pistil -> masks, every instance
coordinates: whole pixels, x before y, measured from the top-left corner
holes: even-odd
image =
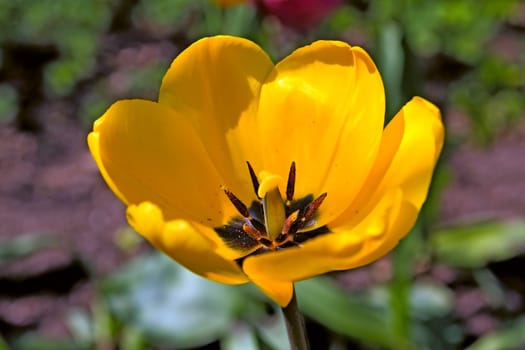
[[[270,238],[273,240],[282,232],[283,224],[286,218],[285,213],[285,209],[284,204],[279,190],[276,186],[275,188],[267,192],[262,201],[263,206],[264,218],[266,230]]]

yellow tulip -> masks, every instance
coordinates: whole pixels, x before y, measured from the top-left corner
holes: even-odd
[[[227,36],[218,36],[199,40],[181,53],[173,62],[163,79],[158,101],[126,100],[116,102],[96,121],[88,139],[90,150],[107,184],[128,207],[127,216],[130,225],[154,246],[193,272],[215,281],[230,284],[253,282],[281,306],[287,306],[293,294],[293,282],[331,271],[352,269],[369,263],[388,253],[412,227],[426,196],[434,167],[442,147],[444,132],[439,109],[419,96],[410,100],[384,129],[385,96],[381,76],[365,50],[337,41],[318,41],[295,51],[275,65],[261,48],[249,40]]]

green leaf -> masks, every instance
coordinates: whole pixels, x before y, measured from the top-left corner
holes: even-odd
[[[16,91],[12,85],[8,84],[0,84],[0,96],[2,96],[2,99],[0,99],[0,124],[11,122],[14,119],[18,109],[18,96]],[[0,55],[0,68],[2,64]]]
[[[140,1],[133,11],[133,18],[135,25],[139,28],[148,28],[147,30],[154,30],[157,35],[168,35],[185,28],[190,29],[194,24],[188,27],[188,18],[192,15],[192,11],[200,6],[196,0],[157,0],[155,1]]]
[[[1,336],[0,337],[0,350],[8,350],[8,349],[7,345]]]
[[[427,280],[421,280],[414,282],[410,291],[410,304],[413,317],[420,320],[430,320],[436,318],[445,316],[452,311],[454,302],[454,296],[452,291],[444,285],[429,279]]]
[[[255,325],[259,334],[265,345],[267,345],[269,349],[276,350],[290,350],[290,346],[287,332],[283,314],[281,310],[276,307],[274,311],[276,312],[272,317],[268,317],[263,320],[259,319]]]
[[[412,341],[410,331],[411,294],[412,290],[411,287],[412,269],[420,252],[422,251],[422,232],[419,224],[408,236],[401,240],[392,255],[392,261],[393,277],[388,288],[389,292],[388,303],[390,314],[391,329],[393,336],[393,342],[401,348],[410,348]]]
[[[241,36],[248,36],[253,25],[256,21],[256,15],[254,9],[250,6],[233,6],[227,9],[224,15],[225,17],[224,19],[222,33],[230,35]]]
[[[141,332],[132,327],[125,327],[122,331],[120,346],[120,350],[144,350],[148,348]]]
[[[305,315],[325,326],[333,331],[370,343],[387,346],[390,344],[391,334],[389,330],[384,310],[375,306],[368,300],[361,296],[347,292],[338,287],[335,282],[325,277],[319,277],[298,283],[296,287],[300,308]]]
[[[13,238],[5,239],[0,240],[0,264],[4,264],[14,260],[31,254],[39,250],[52,246],[58,242],[57,237],[51,234],[45,233],[39,233],[31,234],[27,233],[18,235]]]
[[[388,97],[387,104],[387,110],[386,114],[388,118],[393,117],[403,104],[403,98],[402,79],[405,61],[405,57],[402,45],[402,31],[400,27],[397,23],[391,21],[384,24],[379,28],[377,38],[377,51],[376,60],[384,82],[386,93]]]
[[[435,253],[440,260],[454,266],[468,268],[478,268],[483,266],[492,261],[501,261],[509,259],[523,252],[525,245],[525,220],[520,221],[484,222],[471,225],[455,227],[442,230],[433,233],[431,240]]]
[[[502,327],[498,330],[490,333],[482,337],[472,344],[467,350],[482,350],[505,349],[517,349],[522,348],[523,344],[525,344],[525,317],[522,317],[510,322]]]
[[[59,340],[46,338],[33,333],[26,333],[26,334],[16,339],[12,344],[12,350],[87,350],[91,347],[84,345],[73,342],[70,340]]]
[[[239,324],[234,327],[221,341],[221,350],[258,350],[259,348],[256,335],[252,328],[245,324]]]
[[[231,329],[233,323],[238,310],[242,308],[243,298],[239,289],[216,283],[203,279],[181,267],[164,255],[152,254],[135,260],[123,269],[112,276],[104,284],[102,292],[110,307],[119,319],[141,331],[147,339],[157,342],[165,343],[177,347],[192,347],[201,346],[216,340]]]
[[[116,337],[116,333],[117,327],[116,320],[112,316],[109,309],[105,303],[98,298],[91,304],[92,322],[94,340],[95,344],[104,344],[109,342]],[[123,350],[125,347],[121,344]]]
[[[73,337],[78,343],[85,344],[94,344],[94,334],[93,325],[90,316],[83,310],[77,308],[70,311],[67,318],[67,322],[71,333]]]

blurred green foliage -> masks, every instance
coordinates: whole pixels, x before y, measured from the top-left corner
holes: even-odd
[[[106,0],[55,1],[51,0],[15,0],[13,1],[3,1],[0,5],[0,27],[9,29],[0,31],[0,42],[56,45],[60,53],[60,59],[50,64],[46,69],[46,92],[53,96],[62,96],[69,93],[77,80],[90,76],[96,64],[96,55],[100,42],[101,36],[106,30],[111,13],[111,6],[114,1]]]
[[[398,110],[409,97],[423,91],[425,78],[448,78],[445,83],[450,84],[443,102],[448,107],[462,110],[470,117],[471,136],[479,142],[487,143],[513,124],[517,118],[523,115],[525,87],[525,39],[521,36],[516,36],[515,40],[497,46],[513,15],[519,10],[520,0],[491,1],[461,0],[434,1],[416,0],[400,1],[371,1],[368,9],[353,26],[366,29],[375,40],[371,44],[373,49],[377,51],[379,67],[383,74],[389,102],[389,115]],[[422,62],[438,59],[446,60],[440,72],[425,72]],[[441,73],[444,77],[434,77]]]
[[[133,30],[156,41],[182,36],[188,43],[200,37],[220,33],[249,37],[261,43],[277,60],[299,44],[319,38],[327,37],[344,38],[346,33],[356,32],[366,40],[366,46],[371,49],[384,77],[388,100],[388,115],[392,116],[409,97],[426,89],[423,83],[428,75],[436,73],[424,71],[425,62],[445,58],[445,75],[450,75],[445,83],[449,86],[442,101],[448,108],[463,110],[470,118],[471,136],[481,142],[489,142],[523,115],[525,80],[524,36],[519,36],[502,48],[497,46],[498,36],[510,22],[519,5],[520,0],[490,1],[461,0],[433,1],[418,0],[362,2],[357,8],[351,4],[343,6],[317,28],[301,36],[290,36],[291,43],[283,46],[278,39],[282,31],[266,21],[258,22],[254,9],[250,6],[238,6],[222,9],[205,0],[160,0],[156,1],[137,1],[128,15]],[[72,94],[80,81],[103,76],[106,72],[97,71],[104,54],[120,49],[104,42],[119,6],[129,2],[114,0],[45,1],[19,0],[0,3],[0,26],[7,29],[0,32],[0,44],[11,42],[55,45],[60,53],[59,57],[45,66],[45,94],[51,97],[64,97]],[[129,82],[127,94],[155,98],[157,85],[171,58],[163,55],[162,59],[130,67],[125,74],[137,83]],[[104,79],[97,79],[81,100],[79,117],[88,125],[116,98]],[[17,111],[17,92],[7,84],[1,84],[0,89],[4,97],[0,103],[0,122],[11,122]]]
[[[41,233],[37,234],[33,233],[27,233],[23,234],[17,234],[15,238],[11,239],[4,238],[0,240],[0,266],[16,260],[22,257],[27,256],[42,249],[57,245],[58,241],[56,237],[48,233]]]
[[[482,350],[505,349],[516,349],[525,344],[525,317],[521,317],[501,327],[501,329],[478,340],[473,344],[466,349],[468,350]]]
[[[466,224],[458,227],[448,228],[436,231],[432,237],[435,252],[440,259],[450,265],[466,268],[480,268],[491,262],[508,260],[522,254],[525,250],[525,221],[514,221],[504,222],[486,222]]]
[[[289,31],[271,19],[261,18],[250,5],[241,5],[223,9],[206,0],[145,0],[129,1],[107,0],[15,0],[0,2],[0,124],[12,123],[21,108],[20,76],[11,72],[18,64],[9,59],[12,47],[23,45],[37,49],[43,46],[55,47],[59,55],[43,65],[43,92],[48,101],[64,100],[76,106],[75,118],[87,127],[117,98],[128,97],[155,98],[162,76],[177,52],[204,35],[230,34],[248,37],[262,45],[276,61],[298,46],[316,39],[331,38],[355,41],[370,50],[382,73],[387,93],[389,118],[413,95],[434,96],[444,111],[459,110],[468,118],[467,134],[449,134],[452,145],[467,138],[487,144],[523,117],[525,112],[525,24],[514,17],[522,3],[518,0],[491,1],[459,0],[348,1],[321,24],[307,33]],[[481,222],[436,229],[435,215],[426,215],[392,257],[393,279],[376,286],[350,292],[328,277],[310,280],[296,285],[302,309],[310,321],[326,330],[327,348],[343,348],[351,341],[360,349],[407,348],[437,350],[458,348],[470,340],[454,308],[455,286],[438,279],[414,276],[414,267],[423,262],[457,268],[471,287],[479,289],[485,299],[500,300],[491,306],[506,317],[499,329],[472,342],[469,349],[514,349],[524,344],[524,320],[505,309],[501,281],[486,268],[489,264],[519,258],[525,245],[524,222]],[[194,348],[214,343],[227,350],[248,349],[287,349],[286,335],[278,310],[252,286],[228,287],[203,280],[182,269],[165,257],[154,254],[139,257],[102,281],[98,280],[98,295],[89,310],[73,309],[66,321],[72,339],[62,340],[50,339],[35,333],[25,333],[8,341],[12,349],[86,349],[116,347],[126,350],[150,349],[158,346]],[[0,266],[55,243],[50,239],[24,235],[0,244]],[[437,196],[432,196],[426,210],[435,213]],[[435,178],[446,178],[442,168]],[[0,338],[0,349],[8,348]]]
[[[9,84],[0,84],[0,96],[3,96],[0,100],[0,124],[11,122],[13,121],[16,115],[18,109],[17,105],[18,105],[16,90]]]

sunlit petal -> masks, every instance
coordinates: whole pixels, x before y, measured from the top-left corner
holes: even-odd
[[[163,80],[158,101],[130,100],[117,102],[96,122],[88,140],[90,150],[108,185],[128,207],[128,222],[156,247],[197,274],[219,282],[235,284],[251,281],[283,307],[293,298],[293,282],[331,271],[358,267],[376,260],[392,249],[411,229],[426,197],[435,165],[443,144],[443,126],[438,108],[418,96],[407,103],[383,131],[385,99],[381,78],[372,60],[362,49],[333,41],[321,41],[297,50],[275,66],[257,45],[245,39],[226,36],[201,39],[185,50],[175,59]]]
[[[385,193],[394,188],[400,188],[403,192],[404,201],[409,201],[418,211],[426,198],[434,167],[443,145],[444,133],[440,112],[435,106],[426,100],[419,97],[415,97],[407,103],[385,128],[380,150],[374,166],[362,188],[359,194],[340,217],[330,223],[333,228],[341,226],[351,227],[371,210]]]
[[[360,189],[374,161],[378,149],[384,121],[384,93],[381,79],[375,66],[367,54],[360,48],[352,48],[345,43],[324,41],[297,50],[278,64],[274,73],[269,77],[262,90],[258,113],[262,146],[264,150],[264,170],[286,177],[291,162],[295,161],[297,165],[297,175],[296,192],[298,197],[326,192],[328,196],[320,211],[320,226],[341,214],[342,203],[349,203]],[[254,161],[254,166],[261,166]]]
[[[243,269],[250,278],[262,278],[288,280],[299,280],[330,271],[348,269],[364,265],[379,258],[392,249],[414,224],[422,204],[426,197],[434,166],[443,143],[443,130],[438,109],[430,103],[420,98],[416,98],[409,102],[388,126],[383,137],[380,154],[365,186],[353,205],[347,209],[341,218],[329,225],[333,232],[308,241],[301,247],[284,249],[275,253],[252,256],[244,260]]]
[[[380,152],[376,164],[356,201],[348,207],[341,217],[329,224],[334,231],[343,232],[350,230],[359,222],[366,222],[370,218],[388,193],[399,193],[399,202],[389,210],[387,226],[384,237],[380,240],[368,241],[366,248],[354,259],[343,263],[339,268],[346,269],[363,265],[380,257],[394,247],[400,239],[406,235],[414,224],[420,209],[427,196],[428,190],[436,162],[442,148],[444,139],[444,131],[439,110],[431,103],[419,97],[415,97],[405,105],[389,124],[385,130]]]
[[[243,263],[243,270],[253,281],[262,280],[295,281],[304,279],[319,274],[334,270],[334,266],[338,266],[343,258],[353,256],[360,249],[363,240],[359,237],[332,234],[328,234],[314,239],[310,241],[302,247],[292,247],[268,254],[253,255],[247,258]]]
[[[167,220],[179,219],[188,220],[204,225],[218,227],[236,213],[234,209],[220,188],[223,183],[200,140],[190,124],[172,109],[154,102],[139,100],[126,100],[115,103],[97,122],[89,139],[90,150],[108,184],[126,204],[137,204],[144,201],[151,201],[161,208]],[[216,240],[218,247],[225,247],[224,243],[214,232],[210,231],[207,238]],[[230,250],[229,256],[239,257],[240,253]]]
[[[250,280],[256,285],[269,297],[278,304],[283,307],[288,305],[293,295],[293,284],[291,281],[270,279],[264,277],[260,278],[255,278]]]
[[[223,220],[223,206],[230,207],[220,188],[222,181],[209,158],[205,148],[189,123],[172,109],[153,102],[141,100],[127,100],[118,102],[111,106],[96,124],[93,133],[91,150],[97,153],[96,157],[116,188],[123,196],[127,204],[134,204],[148,200],[162,207],[167,219],[181,218],[193,220],[205,224],[207,219],[212,224],[220,224]]]
[[[251,41],[236,37],[218,36],[199,40],[184,51],[174,60],[163,80],[159,96],[159,102],[170,106],[184,115],[188,122],[193,125],[211,159],[213,160],[219,173],[226,182],[225,184],[243,200],[247,202],[252,199],[253,194],[245,162],[259,163],[262,151],[258,137],[255,116],[261,84],[274,66],[265,52]]]

